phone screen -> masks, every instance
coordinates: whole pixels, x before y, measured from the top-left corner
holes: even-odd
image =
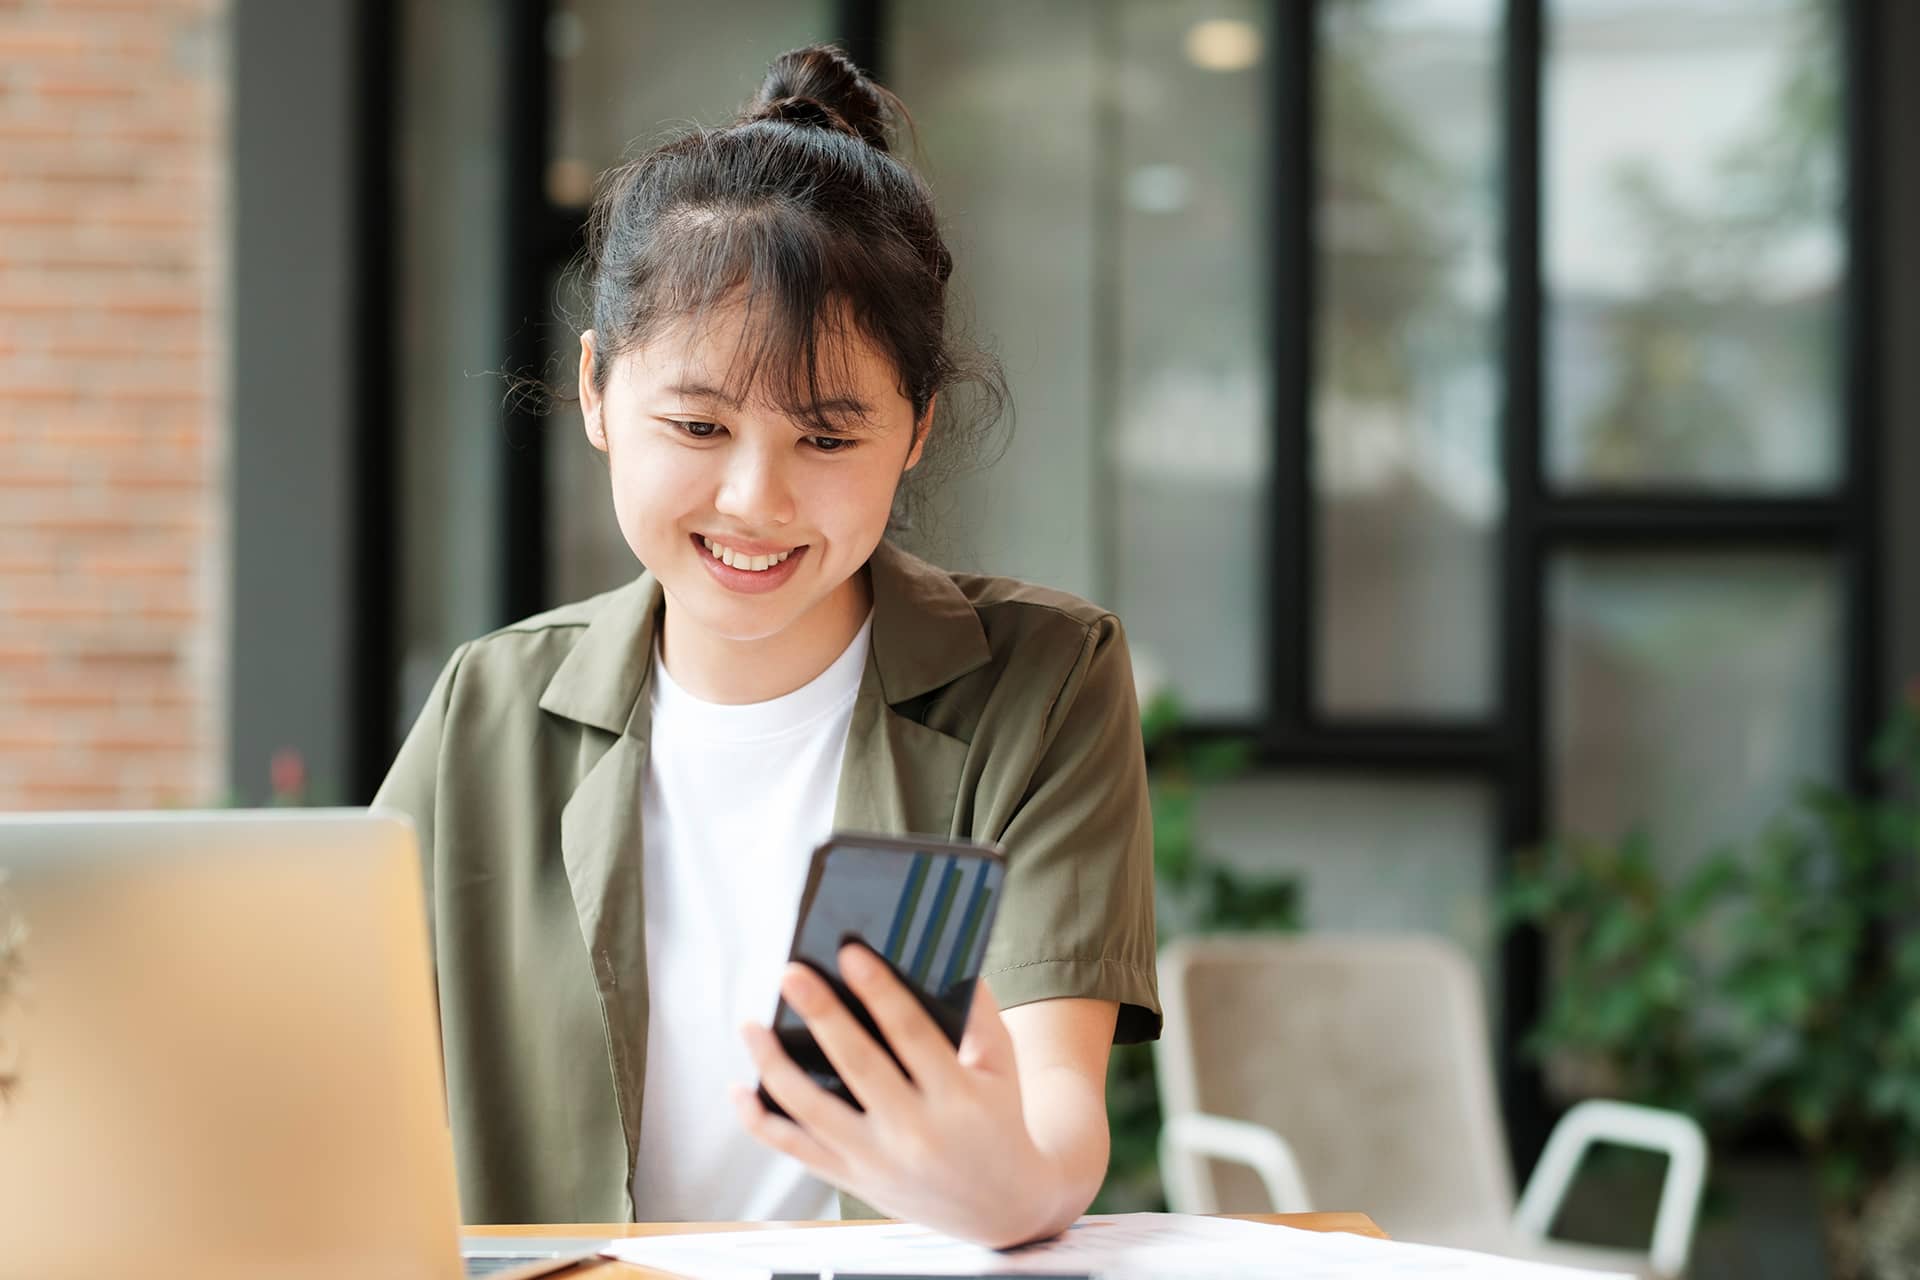
[[[1004,881],[1005,863],[991,846],[936,840],[836,836],[816,851],[796,928],[790,959],[809,965],[824,977],[860,1023],[886,1048],[886,1043],[868,1013],[839,977],[837,954],[848,941],[861,941],[880,956],[918,998],[954,1045],[961,1040]],[[859,1102],[841,1081],[798,1015],[781,999],[775,1013],[774,1030],[786,1051],[818,1084],[859,1108]],[[783,1114],[762,1089],[761,1100],[778,1114]]]

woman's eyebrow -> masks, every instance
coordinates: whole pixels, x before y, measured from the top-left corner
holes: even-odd
[[[871,422],[874,410],[866,401],[852,396],[841,396],[821,400],[809,407],[811,414],[842,425],[840,430]]]
[[[666,394],[677,397],[712,401],[729,408],[740,408],[741,401],[723,389],[706,383],[693,382],[675,384],[666,388]]]

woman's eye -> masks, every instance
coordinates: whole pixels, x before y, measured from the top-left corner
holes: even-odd
[[[720,429],[718,425],[710,422],[681,420],[678,424],[684,432],[695,439],[704,439],[711,438]]]
[[[830,436],[814,436],[808,438],[813,447],[819,451],[827,453],[842,451],[852,447],[853,441],[844,437]]]

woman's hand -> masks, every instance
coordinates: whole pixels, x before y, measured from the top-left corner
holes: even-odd
[[[886,1213],[993,1247],[1006,1247],[1055,1233],[1085,1206],[1071,1202],[1073,1189],[1061,1165],[1036,1144],[1025,1121],[1013,1043],[996,1002],[984,982],[977,986],[965,1034],[957,1052],[911,991],[865,946],[850,943],[838,954],[841,976],[866,1007],[907,1070],[903,1073],[818,974],[799,964],[788,966],[780,991],[806,1024],[841,1078],[866,1109],[862,1113],[816,1085],[786,1054],[769,1028],[749,1023],[742,1030],[763,1085],[793,1120],[770,1114],[751,1089],[736,1086],[733,1096],[743,1124],[760,1142],[799,1160],[822,1178]]]

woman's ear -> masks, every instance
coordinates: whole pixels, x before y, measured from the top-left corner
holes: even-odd
[[[919,463],[923,455],[927,440],[932,431],[937,394],[928,399],[927,406],[919,421],[915,424],[913,442],[902,471],[910,471]]]
[[[578,392],[586,434],[593,447],[604,453],[608,448],[602,412],[604,401],[594,381],[597,335],[590,329],[580,335],[581,348]]]

